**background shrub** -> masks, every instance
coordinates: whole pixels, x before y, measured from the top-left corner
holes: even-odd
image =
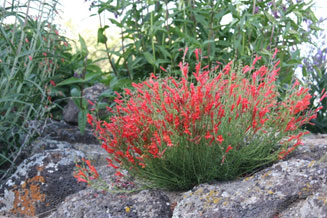
[[[314,96],[311,100],[311,107],[314,108],[323,107],[318,113],[316,118],[312,120],[313,125],[305,125],[304,127],[313,133],[327,133],[327,99],[319,100],[322,96],[321,94],[327,87],[327,46],[325,40],[320,39],[326,39],[326,35],[324,33],[320,33],[317,38],[311,37],[318,42],[316,47],[310,46],[308,53],[310,55],[303,60],[302,70],[303,80],[309,86],[311,95]]]
[[[98,14],[109,13],[108,19],[102,20],[103,25],[98,31],[98,42],[107,43],[106,31],[114,26],[120,29],[121,48],[115,50],[107,48],[108,58],[112,68],[112,77],[124,78],[121,85],[130,85],[129,80],[148,77],[151,72],[158,73],[160,65],[174,73],[178,74],[178,64],[181,56],[179,49],[188,46],[192,52],[195,48],[201,48],[203,56],[209,57],[202,63],[211,65],[218,61],[225,64],[232,59],[238,59],[249,65],[255,53],[263,57],[262,62],[267,63],[271,49],[276,47],[280,50],[278,57],[281,61],[282,74],[279,79],[284,83],[290,83],[296,66],[301,63],[299,47],[303,42],[310,42],[309,35],[319,29],[316,25],[317,20],[309,5],[303,1],[257,0],[240,1],[228,0],[212,0],[208,1],[190,0],[170,1],[172,0],[140,1],[125,0],[121,1],[106,0],[93,2],[92,7],[97,8]],[[304,21],[311,21],[311,27],[309,31],[303,28]],[[195,63],[194,55],[189,64]]]
[[[65,51],[63,46],[66,42],[64,37],[60,36],[56,27],[53,23],[55,12],[58,2],[54,0],[48,1],[44,4],[37,1],[29,0],[24,2],[18,1],[3,1],[0,10],[0,100],[0,179],[3,179],[14,167],[18,157],[22,149],[41,128],[40,126],[33,128],[31,121],[46,118],[51,106],[51,99],[49,95],[50,89],[54,84],[51,80],[57,70],[61,66],[62,60],[62,55]],[[31,16],[33,14],[38,16]]]

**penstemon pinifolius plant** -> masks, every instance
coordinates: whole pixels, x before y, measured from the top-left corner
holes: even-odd
[[[135,91],[125,89],[124,97],[117,93],[116,107],[112,109],[113,115],[109,122],[95,120],[94,116],[88,114],[88,122],[94,126],[99,137],[103,142],[102,146],[109,154],[108,165],[116,169],[116,175],[120,176],[123,168],[135,176],[151,183],[152,187],[174,190],[184,190],[189,189],[198,184],[215,180],[231,180],[243,175],[249,174],[268,164],[283,158],[301,144],[301,137],[308,132],[297,131],[299,127],[316,117],[316,113],[320,108],[313,111],[308,108],[311,97],[307,88],[301,87],[297,80],[287,92],[284,98],[280,98],[276,84],[279,71],[279,61],[275,61],[270,68],[263,66],[255,69],[255,63],[261,58],[257,56],[251,65],[243,67],[234,65],[230,62],[218,72],[219,64],[212,69],[201,66],[200,50],[196,50],[195,54],[197,62],[194,72],[190,78],[188,63],[183,62],[179,64],[181,72],[180,78],[159,78],[152,74],[148,80],[138,84],[133,84]],[[325,92],[321,98],[327,97]]]

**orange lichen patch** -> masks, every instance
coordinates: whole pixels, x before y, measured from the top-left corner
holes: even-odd
[[[42,172],[44,170],[45,166],[36,166],[36,170],[39,172]]]
[[[177,206],[177,202],[172,202],[170,206],[170,210],[173,211],[174,211],[175,207]]]
[[[35,203],[45,201],[45,194],[41,194],[40,188],[41,184],[45,182],[44,177],[40,176],[35,176],[35,177],[28,179],[19,187],[15,186],[13,191],[15,195],[14,204],[13,208],[11,211],[12,213],[30,216],[35,216],[36,214],[36,207]]]

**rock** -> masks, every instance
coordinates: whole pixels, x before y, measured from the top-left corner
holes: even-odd
[[[49,218],[66,217],[75,217],[102,218],[110,217],[114,218],[127,217],[148,217],[167,218],[171,217],[172,212],[170,210],[168,198],[159,191],[144,190],[138,193],[122,194],[114,194],[97,191],[84,190],[68,197],[66,199],[54,213],[49,216]]]
[[[101,166],[109,164],[107,163],[109,162],[105,159],[109,157],[107,152],[102,148],[101,149],[101,145],[97,144],[91,144],[77,143],[72,145],[73,148],[82,152],[85,154],[86,159],[90,160],[94,166]]]
[[[44,152],[46,151],[60,149],[58,150],[73,149],[79,151],[80,151],[84,154],[85,158],[91,161],[93,166],[100,166],[107,165],[107,160],[108,154],[105,150],[101,148],[101,145],[97,144],[72,143],[64,141],[58,141],[50,139],[39,137],[30,146],[25,149],[27,151],[24,151],[26,156],[31,156],[35,154]]]
[[[159,190],[141,189],[140,181],[130,177],[126,171],[121,172],[127,176],[118,182],[114,176],[115,170],[105,166],[107,154],[98,144],[74,143],[69,134],[76,131],[72,128],[67,128],[63,138],[61,132],[51,134],[50,130],[46,137],[37,139],[33,144],[32,152],[33,156],[25,160],[18,168],[15,174],[1,187],[6,196],[0,199],[1,215],[12,215],[4,212],[9,210],[17,215],[36,215],[42,213],[39,217],[48,216],[52,218],[63,217],[85,217],[89,218],[108,217],[172,217],[176,218],[193,217],[216,218],[223,217],[257,217],[286,218],[290,217],[313,218],[327,218],[327,163],[321,160],[327,152],[327,139],[326,135],[305,138],[302,146],[286,159],[275,163],[249,177],[227,182],[213,182],[209,184],[202,184],[187,192],[171,192]],[[74,166],[74,158],[88,157],[92,164],[96,165],[99,173],[105,183],[111,191],[105,192],[86,187],[84,183],[77,183],[72,174]],[[112,192],[114,184],[118,184],[123,193]],[[50,137],[59,138],[62,141],[57,141]],[[61,123],[54,125],[60,128]],[[67,143],[66,139],[72,141]]]
[[[327,134],[323,135],[316,135],[314,139],[312,135],[311,135],[307,137],[304,137],[303,141],[304,145],[303,146],[299,146],[295,151],[288,156],[287,160],[296,158],[297,159],[301,159],[311,161],[319,161],[323,156],[327,154]]]
[[[67,104],[64,108],[63,113],[63,117],[64,121],[65,121],[72,124],[77,124],[78,122],[78,114],[80,110],[79,109],[71,99],[69,99]],[[94,85],[83,90],[83,94],[86,99],[89,100],[94,103],[98,101],[101,93],[108,89],[109,88],[105,87],[102,83],[98,83]],[[92,105],[88,105],[88,108],[91,109],[92,107]]]
[[[51,120],[45,127],[40,137],[47,138],[59,141],[64,141],[74,143],[96,144],[98,144],[98,142],[97,138],[93,135],[93,130],[89,129],[85,129],[85,131],[83,135],[81,133],[78,127],[70,125],[62,121],[60,122]]]
[[[327,217],[327,199],[326,195],[327,173],[327,164],[315,164],[315,160],[311,161],[293,158],[286,161],[281,161],[268,168],[261,171],[250,177],[240,180],[222,183],[210,184],[202,184],[183,194],[183,200],[178,202],[173,214],[173,218],[186,217],[204,217],[208,218],[231,217],[255,217],[259,218],[274,217],[298,217],[308,218],[315,217]],[[297,208],[295,213],[292,208]]]
[[[325,183],[320,189],[316,191],[316,193],[308,197],[307,199],[297,202],[293,205],[291,205],[291,207],[279,214],[279,218],[299,217],[316,218],[323,218],[327,217],[327,186]]]
[[[169,204],[169,199],[161,191],[145,190],[139,192],[120,194],[113,194],[109,192],[96,191],[91,189],[87,189],[66,198],[66,199],[58,208],[54,213],[49,216],[50,218],[63,217],[129,217],[156,217],[160,218],[171,217],[172,213]]]
[[[39,218],[48,214],[59,203],[65,199],[65,197],[78,191],[85,189],[86,185],[82,183],[77,183],[76,179],[71,175],[75,166],[75,161],[85,156],[82,152],[71,149],[67,149],[64,145],[63,148],[45,151],[42,153],[37,153],[29,158],[25,159],[18,167],[16,171],[1,188],[1,192],[4,193],[4,197],[0,199],[1,211],[6,211],[16,215],[35,216],[39,214]]]
[[[70,98],[65,106],[63,110],[63,120],[68,123],[77,125],[78,121],[78,114],[80,110],[79,109],[75,104],[71,98]]]
[[[172,212],[170,209],[169,199],[163,192],[156,190],[145,190],[129,193],[129,191],[138,189],[141,187],[135,183],[126,183],[132,179],[122,180],[119,183],[123,192],[126,191],[126,193],[116,193],[97,191],[91,188],[76,193],[66,198],[57,209],[56,212],[52,213],[48,218],[67,217],[86,217],[90,218],[107,217],[111,217],[115,218],[122,217],[148,217],[167,218],[172,216]],[[105,166],[98,169],[99,174],[104,176],[101,178],[108,184],[112,184],[116,183],[113,169]],[[112,186],[108,187],[112,190]],[[123,173],[127,175],[127,172]]]
[[[25,153],[29,152],[28,157],[32,156],[36,154],[51,150],[60,150],[71,149],[73,148],[72,143],[71,143],[64,141],[58,141],[50,139],[40,137],[36,139],[36,140],[32,142],[30,146],[25,149],[25,150],[29,150]]]

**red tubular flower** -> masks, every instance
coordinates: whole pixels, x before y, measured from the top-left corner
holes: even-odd
[[[225,112],[223,107],[220,107],[218,113],[218,117],[216,118],[220,119],[225,116]]]
[[[118,169],[119,167],[111,163],[108,163],[107,167],[108,166],[109,166],[115,169]]]
[[[198,49],[195,49],[196,60],[199,61],[199,52],[201,52],[201,50],[197,48]]]
[[[296,80],[293,85],[292,88],[293,89],[297,86],[301,84],[299,82],[296,78]]]
[[[109,148],[107,145],[108,144],[103,143],[102,146],[102,148],[106,150],[109,154],[113,154],[115,152],[114,149]]]
[[[226,154],[231,150],[234,148],[230,145],[229,144],[225,152]]]
[[[184,133],[190,135],[191,135],[191,132],[189,131],[189,127],[185,122],[184,124]]]
[[[223,72],[225,75],[229,74],[229,73],[231,69],[232,61],[231,61],[224,67]]]
[[[293,146],[294,148],[298,146],[303,144],[301,139],[299,138],[298,137],[297,141]]]
[[[236,103],[237,107],[240,103],[242,99],[242,98],[243,97],[239,96],[237,102]]]
[[[323,99],[327,97],[327,92],[325,90],[325,88],[324,88],[321,93],[322,96],[321,97],[319,101],[321,102]]]
[[[158,158],[158,154],[159,150],[156,144],[155,143],[151,143],[150,147],[149,145],[148,148],[148,152],[153,155],[154,158]]]
[[[93,125],[94,120],[92,116],[92,115],[88,113],[87,116],[87,121],[92,127]]]
[[[245,112],[246,109],[248,109],[248,105],[249,103],[248,99],[244,98],[242,100],[242,112]]]
[[[258,57],[257,55],[252,64],[252,66],[253,68],[257,61],[258,61],[263,57],[260,56]]]
[[[257,114],[257,112],[258,110],[256,106],[254,106],[252,113],[252,120],[254,120]]]
[[[269,112],[269,109],[266,107],[264,108],[263,109],[259,111],[259,117],[261,121],[265,115]]]
[[[212,139],[213,137],[208,130],[205,136],[205,139]]]
[[[117,172],[113,175],[120,177],[123,177],[124,176],[120,171],[115,171]]]
[[[231,96],[233,94],[233,90],[239,86],[240,85],[235,84],[231,84],[230,88],[229,92],[230,90],[229,95]]]
[[[201,63],[199,63],[201,62],[197,63],[195,69],[195,73],[193,74],[197,81],[199,82],[200,80],[199,74],[201,67]]]
[[[247,64],[243,69],[243,74],[245,74],[251,70],[251,69]]]
[[[257,125],[257,121],[255,120],[253,120],[252,123],[252,128],[255,129],[256,129]]]
[[[230,110],[232,113],[235,107],[234,103],[233,105],[232,103]]]
[[[293,116],[290,121],[288,123],[285,130],[284,129],[285,132],[289,131],[293,131],[297,129],[297,127],[294,121],[295,121],[295,119]]]
[[[92,101],[88,100],[87,100],[90,105],[94,106],[95,105]]]
[[[78,182],[83,182],[88,183],[86,174],[81,170],[79,170],[78,173],[74,173],[74,177],[76,178]],[[77,168],[79,165],[76,165]]]
[[[221,145],[224,140],[222,136],[223,135],[218,135],[216,139],[216,141],[218,141]]]
[[[307,109],[310,104],[311,95],[309,94],[307,94],[303,99],[298,102],[297,103],[294,108],[293,114],[296,114],[306,109]]]
[[[165,142],[166,142],[168,147],[169,147],[173,146],[170,136],[166,133],[164,133],[163,138]]]
[[[132,96],[131,90],[127,88],[124,89],[126,95]]]
[[[95,179],[99,177],[99,175],[97,171],[93,165],[92,166],[89,160],[85,160],[85,161],[87,164],[92,175],[93,176],[89,178],[91,179]]]
[[[290,153],[295,150],[295,147],[291,147],[286,150],[281,151],[278,156],[280,158],[278,159],[283,159],[284,158]]]
[[[161,66],[160,65],[160,69],[164,71],[165,72],[167,72],[167,70]]]
[[[276,47],[273,55],[272,58],[273,60],[275,58],[277,53],[279,52],[277,51],[279,51]]]
[[[56,85],[56,83],[52,80],[50,80],[51,85],[55,87]]]

